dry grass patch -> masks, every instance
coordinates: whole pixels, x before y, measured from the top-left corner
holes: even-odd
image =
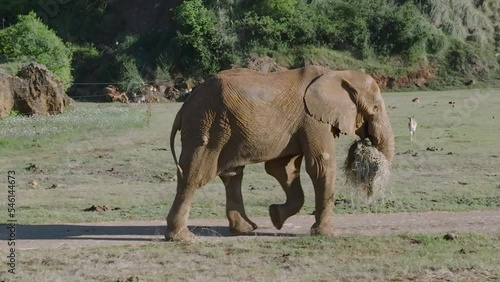
[[[369,199],[374,199],[383,198],[390,174],[390,163],[380,151],[373,147],[366,145],[363,141],[359,140],[354,142],[353,142],[349,149],[344,167],[347,183],[364,191]]]

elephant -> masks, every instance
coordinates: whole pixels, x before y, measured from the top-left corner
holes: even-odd
[[[272,223],[278,230],[282,227],[286,219],[298,213],[304,204],[304,196],[299,177],[303,159],[306,171],[313,183],[315,196],[315,222],[311,228],[311,234],[332,236],[331,216],[333,212],[334,183],[336,178],[335,139],[341,135],[358,136],[362,139],[369,139],[372,145],[391,162],[394,155],[394,136],[383,99],[376,81],[368,74],[355,71],[336,71],[320,66],[308,66],[301,68],[272,73],[264,73],[242,68],[222,71],[197,87],[182,105],[173,122],[170,138],[170,146],[177,169],[177,186],[176,195],[167,217],[167,230],[164,237],[168,240],[189,240],[195,236],[186,227],[194,192],[219,175],[226,189],[226,213],[231,233],[242,234],[254,231],[258,227],[246,216],[241,189],[244,165],[264,162],[266,172],[278,180],[287,198],[284,204],[273,204],[268,207]],[[182,149],[178,161],[174,148],[174,142],[177,131],[181,132]]]

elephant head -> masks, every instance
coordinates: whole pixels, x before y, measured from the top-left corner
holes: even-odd
[[[314,80],[309,86],[306,91],[305,98],[305,102],[308,113],[318,120],[324,122],[331,124],[336,134],[343,134],[353,136],[357,135],[362,139],[368,138],[375,147],[391,162],[394,155],[394,135],[388,117],[384,101],[382,98],[379,87],[372,77],[362,72],[344,71],[328,71]]]

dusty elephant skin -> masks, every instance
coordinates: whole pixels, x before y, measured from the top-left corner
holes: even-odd
[[[373,145],[391,161],[394,154],[394,138],[380,90],[373,78],[361,72],[343,71],[333,71],[319,66],[310,66],[300,69],[266,74],[245,69],[236,69],[224,71],[199,86],[184,103],[174,121],[170,141],[174,159],[177,164],[177,192],[167,219],[167,230],[165,237],[169,240],[184,240],[195,236],[187,229],[187,221],[194,192],[216,176],[222,178],[226,191],[226,210],[230,231],[236,234],[250,232],[258,227],[246,216],[241,191],[241,185],[245,164],[265,162],[265,171],[278,180],[286,194],[286,203],[274,204],[269,207],[270,216],[274,226],[279,230],[287,218],[297,213],[304,204],[304,195],[299,178],[301,162],[305,160],[306,171],[312,180],[315,193],[315,222],[311,228],[311,234],[331,235],[333,232],[330,221],[333,205],[333,195],[336,170],[334,138],[342,134],[369,138]],[[175,135],[180,129],[181,133],[182,150],[178,162],[174,150]]]

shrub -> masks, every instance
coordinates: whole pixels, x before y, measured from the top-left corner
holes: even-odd
[[[408,3],[399,7],[389,4],[382,6],[377,10],[373,10],[374,14],[369,16],[368,23],[371,35],[370,41],[376,52],[381,55],[397,55],[405,53],[418,45],[422,45],[429,35],[424,23],[422,16],[416,7],[412,3]]]
[[[172,68],[172,64],[171,63],[165,56],[161,55],[160,55],[157,60],[155,72],[155,79],[156,83],[160,84],[167,85],[172,83],[172,78],[170,72]]]
[[[435,54],[443,50],[447,47],[448,41],[448,40],[445,34],[439,30],[436,30],[436,31],[430,34],[427,40],[426,45],[426,52],[430,54]]]
[[[121,63],[120,76],[121,84],[124,85],[125,90],[130,93],[135,93],[140,92],[140,90],[145,83],[142,77],[134,59],[130,57],[126,56],[121,56],[116,59]]]
[[[203,4],[201,0],[188,0],[179,5],[174,11],[174,19],[178,26],[178,32],[176,40],[181,50],[181,60],[183,65],[190,70],[194,70],[199,68],[203,71],[210,73],[214,73],[218,71],[220,67],[217,58],[214,54],[212,48],[212,33],[215,25],[214,18]]]
[[[35,61],[46,66],[51,71],[61,79],[65,86],[65,89],[69,88],[72,82],[71,66],[72,52],[59,37],[36,17],[35,13],[32,12],[27,15],[22,15],[18,16],[18,23],[0,31],[0,53],[5,57],[0,59],[5,62],[13,62],[20,61],[24,62],[31,61]]]
[[[317,21],[317,31],[320,42],[326,44],[334,49],[339,50],[349,51],[359,57],[367,57],[370,52],[368,42],[370,36],[367,24],[367,14],[359,10],[359,5],[340,1],[336,2],[322,2],[314,8]]]
[[[499,66],[494,64],[494,61],[490,60],[479,45],[474,46],[474,44],[466,43],[456,38],[451,40],[451,45],[446,55],[446,61],[450,70],[470,77],[480,77],[484,79],[488,78],[490,70],[495,70]]]
[[[283,18],[287,19],[295,15],[295,10],[301,1],[297,0],[256,0],[254,6],[253,4],[253,9],[260,15],[264,16],[268,16],[273,19],[277,20]]]

